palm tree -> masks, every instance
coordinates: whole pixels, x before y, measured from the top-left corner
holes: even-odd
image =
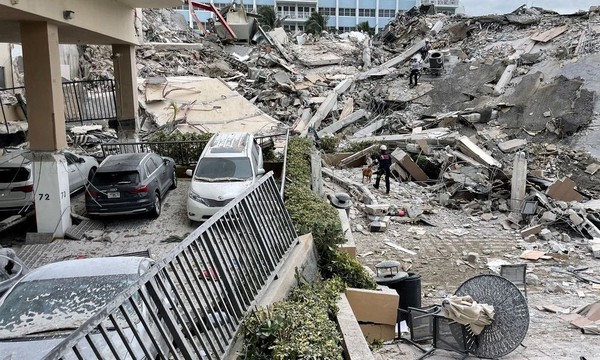
[[[368,34],[373,35],[374,33],[374,29],[370,27],[368,21],[364,21],[364,22],[358,24],[356,28],[358,30],[356,31],[361,31]]]
[[[313,12],[309,18],[305,23],[305,32],[310,33],[317,35],[321,33],[322,31],[326,30],[329,17],[321,14],[317,12]]]
[[[271,30],[275,28],[277,24],[278,20],[277,15],[275,12],[274,8],[270,6],[262,6],[258,9],[258,13],[260,16],[259,22],[261,26],[270,28],[267,30]]]

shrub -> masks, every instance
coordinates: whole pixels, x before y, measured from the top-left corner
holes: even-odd
[[[320,145],[322,150],[326,153],[333,153],[337,151],[337,148],[340,142],[340,138],[333,136],[325,136],[321,138],[320,139]]]
[[[338,311],[336,303],[339,297],[339,293],[344,290],[344,282],[338,279],[332,279],[324,282],[309,284],[299,281],[299,286],[292,290],[287,300],[276,303],[270,307],[258,309],[245,317],[242,328],[242,333],[246,341],[244,351],[243,358],[255,360],[280,359],[342,359],[342,350],[340,344],[340,335],[333,320]]]

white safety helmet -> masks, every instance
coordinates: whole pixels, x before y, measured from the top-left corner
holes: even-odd
[[[387,146],[385,145],[381,145],[380,148],[381,151],[386,151],[387,150]]]

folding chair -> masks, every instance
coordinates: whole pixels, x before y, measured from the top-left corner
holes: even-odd
[[[526,272],[527,264],[512,264],[508,265],[501,265],[500,272],[500,276],[501,276],[509,280],[518,287],[520,291],[524,294],[525,298],[527,298],[526,279]]]

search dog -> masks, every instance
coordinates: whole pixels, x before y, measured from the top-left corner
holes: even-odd
[[[368,183],[370,183],[372,178],[373,172],[373,165],[371,164],[372,165],[368,165],[362,169],[362,182],[364,183],[366,179],[367,184]]]

